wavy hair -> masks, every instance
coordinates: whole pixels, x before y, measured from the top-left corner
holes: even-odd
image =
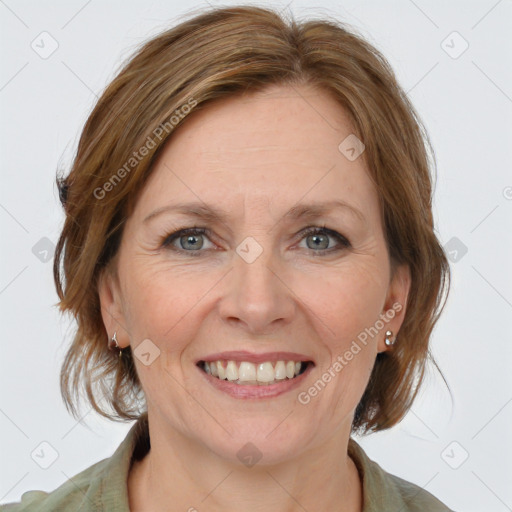
[[[198,109],[214,101],[278,84],[289,85],[312,84],[331,95],[349,115],[355,134],[366,146],[363,156],[371,179],[377,188],[392,272],[400,263],[409,266],[412,280],[404,319],[395,350],[378,354],[370,379],[353,417],[352,430],[367,433],[389,428],[401,420],[410,407],[423,380],[432,330],[447,300],[450,279],[449,264],[434,231],[432,208],[432,172],[435,168],[435,158],[426,130],[384,56],[352,27],[333,19],[290,20],[270,9],[244,6],[212,9],[195,14],[144,43],[122,67],[96,103],[83,128],[69,174],[56,180],[66,215],[54,258],[54,277],[61,311],[69,311],[77,321],[77,331],[63,361],[60,377],[61,393],[68,411],[78,418],[81,390],[96,413],[116,421],[134,420],[148,413],[130,347],[125,348],[121,359],[107,347],[108,336],[101,317],[97,280],[117,254],[125,223],[153,167],[154,162],[175,128],[186,122],[185,105]]]

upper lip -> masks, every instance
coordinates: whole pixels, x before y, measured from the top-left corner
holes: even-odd
[[[305,362],[314,360],[310,357],[301,353],[278,351],[280,352],[274,352],[256,353],[245,351],[225,351],[222,352],[211,354],[198,359],[197,362],[204,361],[208,362],[222,360],[230,360],[238,362],[244,361],[254,363],[256,364],[268,361],[278,361],[280,360],[287,361],[291,360],[297,362],[301,361]]]

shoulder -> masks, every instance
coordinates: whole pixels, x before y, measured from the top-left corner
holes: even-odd
[[[20,502],[13,502],[1,505],[0,506],[0,512],[20,512],[24,510],[30,510],[26,508],[31,506],[33,510],[41,510],[41,504],[48,495],[49,494],[43,491],[34,490],[32,491],[28,491],[23,494]]]
[[[108,459],[104,459],[74,476],[53,491],[49,492],[38,490],[31,490],[24,493],[19,502],[14,502],[0,505],[0,512],[42,512],[63,510],[74,510],[79,511],[96,510],[94,502],[86,506],[91,490],[99,479]]]
[[[376,512],[384,510],[400,510],[404,512],[454,512],[451,509],[426,490],[419,486],[387,472],[378,464],[369,458],[362,448],[354,439],[350,438],[348,450],[359,471],[363,486],[364,507],[363,512]]]
[[[96,463],[64,482],[61,486],[50,492],[35,490],[25,492],[21,497],[21,501],[0,505],[0,512],[57,512],[61,511],[86,512],[107,510],[111,512],[129,512],[127,480],[130,467],[133,456],[139,457],[146,453],[150,446],[147,427],[147,420],[141,417],[132,427],[113,455]]]
[[[389,484],[395,488],[397,493],[407,507],[403,512],[454,512],[429,492],[419,486],[394,475],[387,473]]]

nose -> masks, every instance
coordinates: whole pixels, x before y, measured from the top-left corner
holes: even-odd
[[[219,311],[223,320],[234,325],[238,324],[252,334],[270,334],[290,322],[295,312],[294,296],[289,286],[282,266],[277,265],[270,251],[264,250],[260,256],[250,264],[237,254],[234,255],[232,269],[225,278],[225,291],[219,306]]]

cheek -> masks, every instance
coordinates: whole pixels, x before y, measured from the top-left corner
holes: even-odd
[[[125,267],[125,287],[124,294],[127,299],[125,303],[126,321],[133,339],[136,344],[138,339],[151,338],[158,344],[168,341],[173,345],[165,349],[173,349],[174,343],[186,338],[186,330],[196,330],[198,323],[190,320],[194,315],[195,308],[215,282],[211,275],[198,275],[184,269],[170,268],[168,263],[160,261],[151,262],[146,258],[142,259],[133,258],[130,264]]]
[[[374,325],[380,314],[385,300],[386,291],[385,272],[376,261],[371,261],[369,257],[365,265],[347,264],[334,270],[317,274],[313,276],[303,276],[297,284],[297,294],[301,300],[314,315],[324,335],[323,340],[328,340],[331,347],[341,350],[364,329]]]
[[[364,266],[352,266],[330,275],[328,280],[324,281],[325,291],[322,298],[317,296],[309,303],[319,321],[315,330],[323,332],[322,341],[328,355],[319,365],[318,378],[324,382],[326,390],[322,403],[327,410],[326,414],[332,418],[334,422],[341,422],[342,418],[356,407],[360,400],[369,380],[377,352],[377,341],[383,334],[372,330],[379,318],[385,300],[386,288],[385,281],[386,275],[378,265],[369,264]]]

